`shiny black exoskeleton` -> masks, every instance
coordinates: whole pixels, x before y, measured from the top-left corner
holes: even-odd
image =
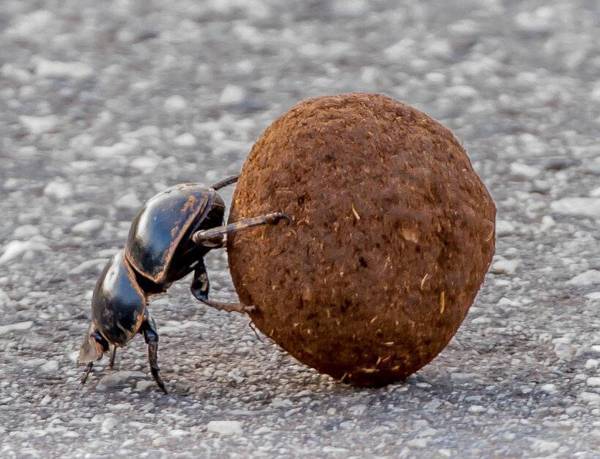
[[[230,177],[206,189],[198,184],[179,184],[156,195],[147,202],[132,222],[126,247],[115,255],[104,268],[96,284],[92,299],[92,322],[80,350],[79,362],[88,366],[81,383],[87,379],[95,361],[99,360],[113,345],[109,368],[113,366],[117,347],[123,347],[138,333],[143,335],[148,347],[148,357],[152,376],[163,391],[167,392],[160,375],[157,361],[158,337],[156,326],[148,311],[148,297],[153,294],[165,292],[172,283],[194,271],[191,292],[200,301],[210,306],[226,311],[247,312],[254,308],[250,305],[224,303],[208,300],[209,283],[203,258],[210,249],[224,247],[228,234],[260,225],[274,224],[287,217],[279,211],[252,218],[244,219],[232,224],[224,225],[225,203],[216,190],[237,181],[237,177]]]

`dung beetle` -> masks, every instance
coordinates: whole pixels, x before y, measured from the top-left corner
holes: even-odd
[[[148,299],[150,295],[166,292],[172,283],[194,271],[191,292],[195,298],[207,305],[226,311],[245,312],[253,310],[254,306],[235,303],[225,303],[209,300],[209,282],[203,258],[212,249],[225,247],[228,234],[258,226],[290,219],[282,212],[274,212],[224,225],[225,203],[216,191],[237,181],[238,175],[222,180],[208,189],[197,183],[189,183],[176,185],[152,197],[137,214],[131,225],[125,249],[118,252],[107,264],[99,276],[92,297],[92,321],[80,350],[78,362],[88,366],[80,382],[85,383],[94,363],[113,347],[108,368],[113,368],[117,347],[123,347],[138,333],[143,335],[148,349],[148,360],[152,375],[161,390],[167,394],[165,386],[159,374],[159,367],[157,362],[158,336],[156,325],[148,310]]]

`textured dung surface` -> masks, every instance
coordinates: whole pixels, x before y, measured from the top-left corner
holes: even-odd
[[[449,130],[419,111],[385,96],[369,94],[347,94],[308,100],[297,105],[266,129],[250,153],[235,192],[230,221],[280,209],[292,217],[293,225],[260,230],[230,239],[229,256],[232,277],[241,300],[259,308],[251,317],[259,329],[303,362],[333,376],[361,385],[378,385],[405,378],[435,357],[448,343],[465,316],[483,280],[494,251],[495,206],[464,151]]]

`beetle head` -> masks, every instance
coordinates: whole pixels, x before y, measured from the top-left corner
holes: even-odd
[[[81,364],[85,364],[99,360],[102,358],[103,354],[109,350],[109,343],[95,328],[93,324],[91,324],[89,330],[86,334],[79,353],[78,362]]]

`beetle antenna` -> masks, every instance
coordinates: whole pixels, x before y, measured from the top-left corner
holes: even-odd
[[[215,190],[219,190],[219,189],[227,186],[237,182],[239,178],[239,175],[234,175],[236,176],[231,176],[224,179],[212,185],[211,188]]]

